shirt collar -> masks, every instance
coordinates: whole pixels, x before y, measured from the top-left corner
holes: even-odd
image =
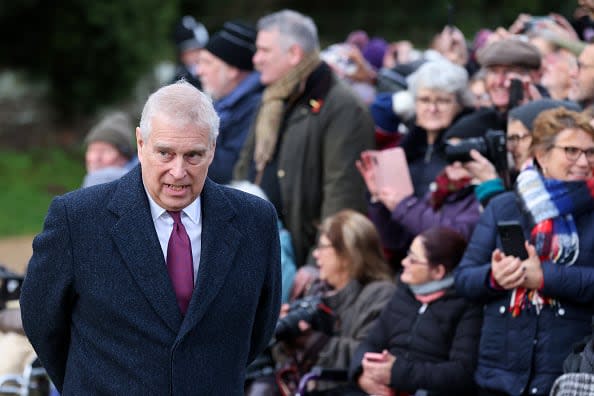
[[[181,210],[194,224],[199,224],[200,220],[201,207],[201,203],[200,196],[186,207]],[[164,214],[166,210],[158,205],[153,199],[145,187],[145,191],[148,198],[151,214],[153,221],[154,222]]]

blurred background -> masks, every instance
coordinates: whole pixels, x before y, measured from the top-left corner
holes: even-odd
[[[413,0],[339,0],[259,0],[164,0],[65,0],[59,1],[22,0],[0,2],[0,138],[0,177],[6,186],[0,196],[0,263],[11,264],[30,254],[30,237],[40,230],[51,197],[79,187],[84,174],[83,140],[90,127],[108,109],[124,109],[131,114],[138,114],[149,93],[170,79],[174,69],[176,54],[172,36],[175,23],[184,15],[192,15],[212,33],[226,20],[241,19],[254,24],[261,15],[284,8],[292,8],[312,16],[318,26],[322,47],[345,39],[348,33],[356,29],[364,29],[372,36],[383,36],[387,41],[409,40],[420,48],[426,48],[434,35],[448,23],[458,26],[470,41],[481,27],[509,26],[521,11],[539,16],[554,12],[570,17],[577,3],[546,0],[428,0],[421,2]]]

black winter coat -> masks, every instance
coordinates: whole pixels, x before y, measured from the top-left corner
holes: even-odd
[[[475,395],[473,375],[476,366],[482,317],[481,307],[472,304],[456,294],[453,288],[449,289],[443,297],[426,305],[418,301],[407,286],[400,283],[392,298],[365,339],[356,351],[351,362],[350,377],[355,383],[362,370],[361,362],[365,352],[380,352],[385,349],[395,356],[396,360],[393,366],[390,386],[395,390],[413,393],[421,388],[428,391],[430,395]]]

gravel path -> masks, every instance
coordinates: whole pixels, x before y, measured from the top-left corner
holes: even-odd
[[[32,246],[31,246],[34,235],[27,235],[23,236],[4,238],[0,238],[0,264],[12,271],[19,273],[24,273],[28,262],[32,253]]]

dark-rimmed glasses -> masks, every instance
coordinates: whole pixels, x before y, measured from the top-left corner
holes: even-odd
[[[427,265],[430,263],[427,261],[421,260],[416,257],[413,252],[409,249],[407,252],[407,257],[411,264],[416,265]]]
[[[508,145],[513,146],[517,145],[519,142],[529,137],[531,137],[531,134],[525,133],[527,134],[519,134],[507,135],[506,140]]]
[[[551,147],[561,149],[565,152],[566,157],[569,161],[576,162],[583,152],[586,158],[589,163],[594,163],[594,147],[589,148],[585,150],[577,147],[571,146],[564,146],[554,145]]]

